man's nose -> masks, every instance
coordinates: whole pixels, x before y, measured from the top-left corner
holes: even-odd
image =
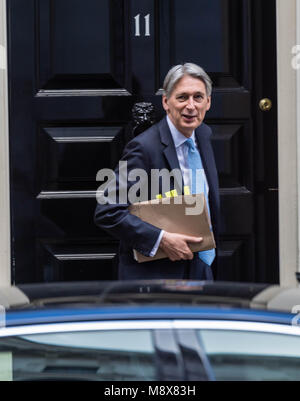
[[[189,109],[194,109],[195,107],[194,99],[191,97],[189,99],[188,97],[188,102],[186,107]]]

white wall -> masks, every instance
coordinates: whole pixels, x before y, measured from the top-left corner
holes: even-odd
[[[278,75],[277,79],[278,85],[278,129],[279,195],[279,235],[280,257],[280,283],[283,285],[296,285],[295,272],[299,270],[299,242],[300,238],[299,233],[300,226],[299,221],[299,208],[300,170],[300,131],[297,125],[300,114],[299,108],[300,102],[297,106],[297,99],[300,93],[297,93],[297,79],[298,71],[292,67],[292,60],[294,56],[292,53],[293,48],[300,40],[299,36],[297,39],[297,12],[299,13],[300,0],[277,0],[277,59]],[[299,18],[298,25],[300,24]]]
[[[8,136],[8,106],[7,83],[7,68],[6,45],[7,41],[6,34],[6,0],[0,0],[0,286],[10,284],[11,278],[10,245],[10,217],[9,194],[9,159]]]

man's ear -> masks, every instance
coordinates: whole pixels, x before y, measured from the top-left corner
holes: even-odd
[[[168,112],[169,108],[168,104],[168,100],[166,96],[167,95],[162,95],[162,104],[165,111]]]
[[[210,109],[211,105],[211,96],[208,96],[207,99],[208,99],[206,111],[208,111]]]

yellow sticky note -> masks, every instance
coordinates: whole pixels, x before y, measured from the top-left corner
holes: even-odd
[[[175,189],[170,191],[169,191],[165,193],[165,196],[168,197],[174,197],[178,196],[177,190]]]
[[[190,190],[189,186],[184,186],[184,195],[190,195]]]

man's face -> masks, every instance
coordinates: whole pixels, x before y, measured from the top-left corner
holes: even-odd
[[[201,80],[185,74],[176,84],[169,98],[167,98],[164,94],[162,100],[163,106],[173,124],[181,133],[187,137],[190,137],[192,133],[202,122],[206,113],[209,109],[211,104],[211,97],[206,95],[206,88],[204,82]]]

